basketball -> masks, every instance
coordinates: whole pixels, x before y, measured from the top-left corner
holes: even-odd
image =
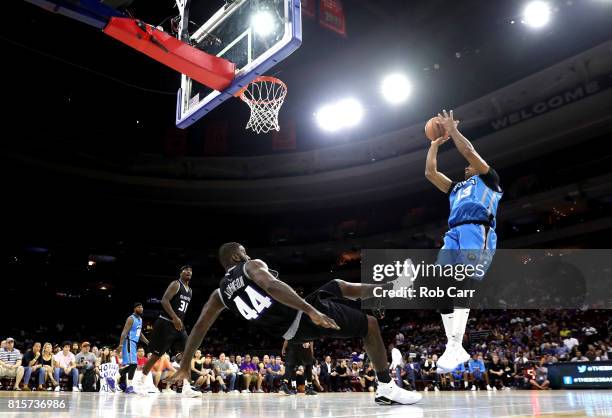
[[[444,134],[442,126],[439,121],[438,117],[434,117],[429,119],[425,126],[425,133],[427,137],[430,141],[433,141],[440,137]]]

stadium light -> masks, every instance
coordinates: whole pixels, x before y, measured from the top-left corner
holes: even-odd
[[[550,21],[551,13],[551,9],[549,4],[543,1],[533,1],[528,3],[523,12],[523,23],[533,28],[540,28],[546,25]]]
[[[398,104],[406,101],[412,92],[412,86],[407,77],[402,74],[391,74],[384,79],[381,86],[381,90],[383,95],[387,101],[393,104]]]
[[[266,36],[270,34],[274,31],[275,26],[275,22],[273,16],[270,12],[266,11],[260,11],[253,15],[251,20],[251,24],[256,34],[262,36]]]
[[[335,103],[323,106],[315,115],[318,125],[324,130],[331,132],[335,132],[341,129],[356,126],[362,119],[364,112],[363,108],[360,102],[352,98],[346,98]]]

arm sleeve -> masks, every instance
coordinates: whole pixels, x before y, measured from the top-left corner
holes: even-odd
[[[500,178],[497,172],[491,166],[486,174],[479,175],[480,177],[487,186],[491,189],[497,192],[502,192],[502,189],[500,185]]]

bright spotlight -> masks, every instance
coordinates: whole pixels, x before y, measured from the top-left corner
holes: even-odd
[[[381,87],[382,93],[386,100],[394,104],[398,104],[407,100],[413,90],[408,78],[401,74],[391,74],[384,79]]]
[[[336,108],[340,122],[343,127],[352,127],[357,125],[361,120],[363,116],[363,107],[357,100],[353,99],[345,99],[337,103]]]
[[[323,106],[315,115],[317,122],[322,129],[330,132],[334,132],[344,128],[349,128],[357,125],[362,119],[364,112],[362,105],[356,100],[352,98],[348,98],[329,105]]]
[[[316,114],[316,118],[319,125],[322,129],[330,132],[334,132],[340,129],[342,126],[337,118],[336,110],[335,105],[326,105],[319,110]]]
[[[252,16],[251,24],[256,34],[262,36],[266,36],[270,34],[274,31],[275,27],[275,23],[273,15],[267,11],[260,11]]]
[[[541,1],[533,1],[528,4],[525,8],[523,14],[523,22],[527,25],[534,28],[539,28],[544,26],[550,21],[551,13],[551,9],[549,4],[545,2]]]

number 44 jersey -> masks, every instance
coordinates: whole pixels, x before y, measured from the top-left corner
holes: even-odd
[[[249,278],[246,269],[246,263],[239,263],[227,271],[219,286],[223,302],[227,309],[256,325],[261,327],[268,333],[274,336],[283,336],[289,329],[296,318],[298,311],[272,299],[268,294]]]

